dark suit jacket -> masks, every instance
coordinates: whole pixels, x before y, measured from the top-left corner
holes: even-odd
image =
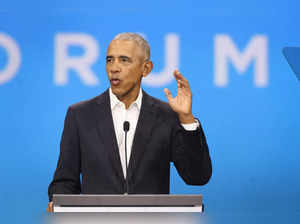
[[[212,173],[212,167],[207,144],[201,125],[196,131],[187,131],[181,126],[177,115],[168,104],[152,97],[143,92],[142,104],[134,138],[129,162],[128,171],[129,193],[134,194],[169,194],[170,162],[174,162],[176,168],[180,175],[187,184],[194,185],[203,185],[207,183]],[[73,105],[69,108],[66,117],[60,147],[60,154],[53,180],[49,186],[48,192],[50,201],[53,194],[123,194],[127,186],[123,175],[113,123],[108,89],[102,94],[90,100]]]

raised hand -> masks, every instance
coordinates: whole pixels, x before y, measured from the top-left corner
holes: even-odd
[[[170,91],[166,88],[164,90],[170,106],[178,115],[181,122],[181,123],[185,124],[190,123],[194,123],[195,121],[194,117],[192,113],[192,95],[188,81],[178,70],[175,70],[173,74],[177,82],[177,96],[173,97]]]

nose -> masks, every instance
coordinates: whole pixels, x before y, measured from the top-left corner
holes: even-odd
[[[115,63],[111,63],[109,67],[111,67],[109,69],[112,74],[118,73],[121,72],[121,68],[118,63],[119,62],[113,62]]]

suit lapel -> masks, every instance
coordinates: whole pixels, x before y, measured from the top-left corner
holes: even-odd
[[[117,176],[118,176],[124,180],[124,177],[122,169],[121,163],[118,146],[115,133],[112,116],[110,104],[109,91],[107,90],[97,98],[97,103],[99,104],[96,108],[96,112],[99,116],[96,116],[97,120],[97,127],[100,138],[104,144],[104,145],[108,151],[109,150],[110,157],[112,161],[112,164]]]
[[[128,168],[128,178],[130,179],[133,174],[138,166],[138,165],[142,158],[144,153],[145,147],[150,139],[151,139],[152,130],[155,123],[157,114],[155,112],[155,105],[151,97],[143,91],[143,93],[142,104],[140,114],[138,120],[132,147],[129,165]]]

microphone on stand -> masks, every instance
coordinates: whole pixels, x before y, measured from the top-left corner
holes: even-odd
[[[130,193],[129,192],[129,188],[128,177],[127,179],[128,175],[128,171],[127,158],[127,132],[128,132],[130,127],[130,123],[127,121],[126,120],[123,124],[123,129],[125,133],[125,156],[126,172],[126,179],[125,177],[126,183],[126,194]]]

